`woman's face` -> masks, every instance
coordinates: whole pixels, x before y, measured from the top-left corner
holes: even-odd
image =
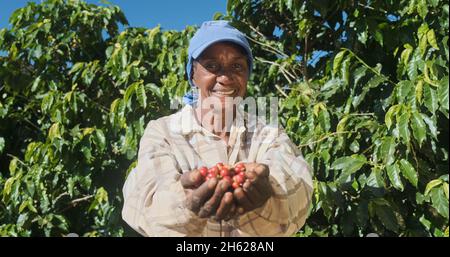
[[[216,97],[220,99],[223,104],[225,97],[243,97],[245,96],[249,70],[247,59],[247,57],[239,47],[232,43],[220,42],[212,45],[206,49],[194,63],[192,80],[199,89],[202,100],[208,97]]]

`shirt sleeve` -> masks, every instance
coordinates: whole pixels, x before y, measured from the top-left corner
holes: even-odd
[[[250,149],[248,161],[252,162],[263,163],[269,166],[270,174],[269,179],[273,190],[273,194],[263,206],[241,216],[239,220],[239,229],[245,234],[252,236],[290,236],[296,233],[304,224],[307,217],[311,201],[311,197],[313,190],[312,178],[310,168],[303,158],[299,150],[291,141],[285,132],[281,129],[263,129],[258,138],[252,143],[256,145]]]
[[[206,224],[206,219],[201,219],[185,206],[186,200],[186,195],[182,186],[179,180],[182,172],[178,165],[176,160],[172,153],[167,139],[164,135],[166,130],[155,121],[151,121],[147,127],[140,142],[140,146],[137,166],[128,176],[123,188],[124,204],[122,211],[122,218],[135,230],[145,236],[200,236]]]

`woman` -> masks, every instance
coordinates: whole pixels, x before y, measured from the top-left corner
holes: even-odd
[[[245,97],[247,84],[253,62],[250,47],[244,35],[225,21],[211,21],[203,23],[191,40],[188,51],[189,58],[187,68],[189,83],[200,92],[200,96],[192,95],[186,98],[190,103],[175,114],[150,121],[140,142],[137,167],[130,173],[124,186],[124,205],[122,214],[123,218],[133,229],[146,236],[288,236],[297,232],[304,224],[310,204],[312,189],[312,179],[307,165],[296,147],[281,129],[258,122],[250,129],[248,118],[243,117],[243,113],[235,108],[236,102],[228,100]],[[201,166],[211,167],[218,163],[222,163],[232,166],[239,162],[245,165],[245,182],[234,190],[230,190],[230,181],[213,178],[205,181],[199,170]]]

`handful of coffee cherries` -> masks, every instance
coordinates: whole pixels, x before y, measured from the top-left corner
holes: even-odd
[[[210,168],[203,166],[199,168],[201,174],[205,181],[206,181],[212,178],[216,178],[219,180],[224,179],[228,181],[231,185],[234,190],[242,186],[246,178],[245,173],[246,169],[244,163],[237,163],[234,167],[227,165],[222,164],[224,163],[217,163],[216,165]]]

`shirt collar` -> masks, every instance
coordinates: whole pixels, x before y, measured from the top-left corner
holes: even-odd
[[[191,105],[185,105],[180,112],[176,115],[172,121],[174,124],[179,126],[172,126],[174,132],[176,132],[185,136],[194,133],[202,132],[204,129],[198,121],[195,116],[195,111]],[[243,111],[238,108],[236,114],[236,118],[233,122],[231,127],[230,134],[236,133],[241,134],[246,131],[246,122],[247,118]]]

